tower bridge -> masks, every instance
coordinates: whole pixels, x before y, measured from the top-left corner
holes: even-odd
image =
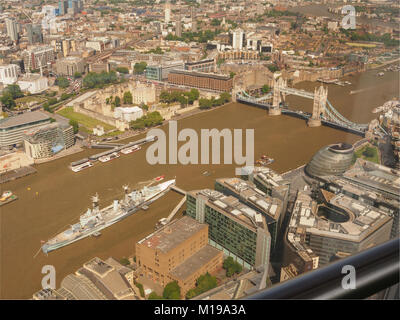
[[[328,89],[322,86],[315,88],[314,93],[302,90],[287,87],[287,81],[280,78],[274,81],[273,91],[261,97],[256,97],[250,96],[247,92],[243,90],[236,93],[236,101],[266,109],[270,115],[277,115],[284,114],[306,120],[308,126],[313,127],[324,125],[356,134],[364,137],[368,128],[368,124],[357,124],[347,119],[336,110],[327,98],[328,96]],[[287,95],[294,95],[313,100],[313,109],[312,113],[288,109],[285,105],[285,100]],[[272,97],[272,105],[270,101]]]

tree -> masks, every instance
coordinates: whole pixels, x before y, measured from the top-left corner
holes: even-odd
[[[20,85],[14,84],[10,85],[8,85],[5,90],[7,92],[11,95],[12,99],[16,99],[24,96],[24,95],[19,86]]]
[[[211,100],[203,98],[202,97],[199,101],[199,105],[200,109],[210,109],[212,106]]]
[[[73,128],[74,134],[77,134],[79,130],[79,125],[77,121],[72,119],[69,122],[69,123]]]
[[[273,73],[280,70],[279,69],[275,64],[271,64],[273,65],[268,65],[268,69]]]
[[[118,67],[117,66],[116,71],[120,73],[127,74],[129,73],[129,69],[125,67]]]
[[[215,18],[211,21],[211,25],[214,26],[220,26],[221,24],[221,20],[219,20]]]
[[[181,296],[181,291],[177,281],[175,281],[168,283],[165,287],[163,293],[163,297],[164,299],[175,300],[179,300]]]
[[[190,299],[198,295],[214,288],[217,286],[217,282],[216,277],[212,276],[207,272],[206,274],[200,276],[196,281],[196,287],[192,289],[187,292],[186,297],[188,299]]]
[[[147,67],[147,63],[145,62],[138,62],[140,63],[135,63],[134,68],[135,75],[136,74],[142,74],[145,70]]]
[[[124,257],[125,258],[121,258],[120,263],[125,266],[131,265],[130,264],[130,263],[129,259],[128,259]]]
[[[240,273],[242,271],[242,267],[238,262],[234,261],[232,257],[228,257],[225,261],[224,260],[223,267],[226,271],[226,276],[229,277],[230,277],[236,273]]]
[[[262,87],[261,91],[262,89],[262,93],[266,94],[270,92],[271,88],[266,84]]]
[[[116,96],[114,100],[114,101],[111,102],[112,109],[113,109],[120,106],[121,104],[121,98],[120,100],[119,96]]]
[[[367,146],[363,152],[362,153],[365,157],[370,158],[374,156],[375,154],[375,150],[372,148],[368,146]]]
[[[134,279],[134,283],[135,285],[139,290],[141,297],[143,297],[144,299],[145,295],[144,289],[142,284],[137,282]]]
[[[16,104],[10,93],[7,92],[3,94],[0,100],[3,105],[7,108],[9,109],[13,109],[16,105]]]
[[[157,294],[157,293],[153,291],[153,292],[150,293],[148,297],[148,300],[161,300],[164,298],[158,295]]]
[[[123,100],[124,104],[131,104],[133,103],[133,99],[132,95],[130,91],[126,91],[128,92],[125,92],[123,96]]]
[[[63,89],[67,88],[70,84],[68,79],[64,77],[60,77],[56,79],[56,85],[60,86],[59,87]]]
[[[74,78],[77,79],[82,77],[82,73],[78,72],[75,72],[74,74]]]
[[[222,101],[222,105],[224,103],[230,102],[231,98],[231,94],[228,93],[228,92],[224,92],[220,94],[220,100]]]

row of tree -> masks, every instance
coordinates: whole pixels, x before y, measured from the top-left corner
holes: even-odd
[[[213,107],[220,106],[231,101],[231,96],[229,93],[225,92],[223,93],[222,93],[218,99],[215,99],[215,97],[210,98],[212,99],[201,98],[199,101],[200,110],[201,109],[209,109]]]
[[[104,71],[100,73],[89,72],[84,78],[83,81],[83,86],[90,89],[95,88],[101,88],[108,84],[118,83],[120,80],[115,71],[112,71],[108,72]]]
[[[162,124],[163,120],[164,120],[158,111],[156,111],[147,114],[140,118],[130,122],[130,127],[135,130],[140,129],[156,126]]]
[[[180,91],[174,91],[170,92],[166,91],[162,91],[160,95],[160,101],[164,103],[168,103],[179,102],[183,106],[187,104],[191,105],[199,98],[200,94],[198,90],[196,89],[190,89],[192,90],[186,92]]]

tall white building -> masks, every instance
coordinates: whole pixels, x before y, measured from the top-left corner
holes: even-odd
[[[171,20],[171,4],[168,0],[166,4],[165,5],[165,23],[169,23]]]
[[[18,79],[18,74],[20,70],[19,66],[18,66],[14,64],[10,64],[8,65],[0,65],[0,83],[4,83],[2,84],[5,85],[14,84]]]
[[[233,31],[232,40],[232,45],[233,49],[238,50],[242,50],[243,48],[243,43],[245,38],[245,34],[243,30],[241,29],[237,29]]]
[[[16,19],[11,19],[7,18],[5,22],[6,22],[7,34],[13,42],[14,41],[18,41],[18,23],[14,20]]]

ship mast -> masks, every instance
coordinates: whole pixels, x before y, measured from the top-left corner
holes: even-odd
[[[97,193],[96,192],[95,196],[92,197],[92,199],[93,211],[96,212],[99,210],[99,197]]]

